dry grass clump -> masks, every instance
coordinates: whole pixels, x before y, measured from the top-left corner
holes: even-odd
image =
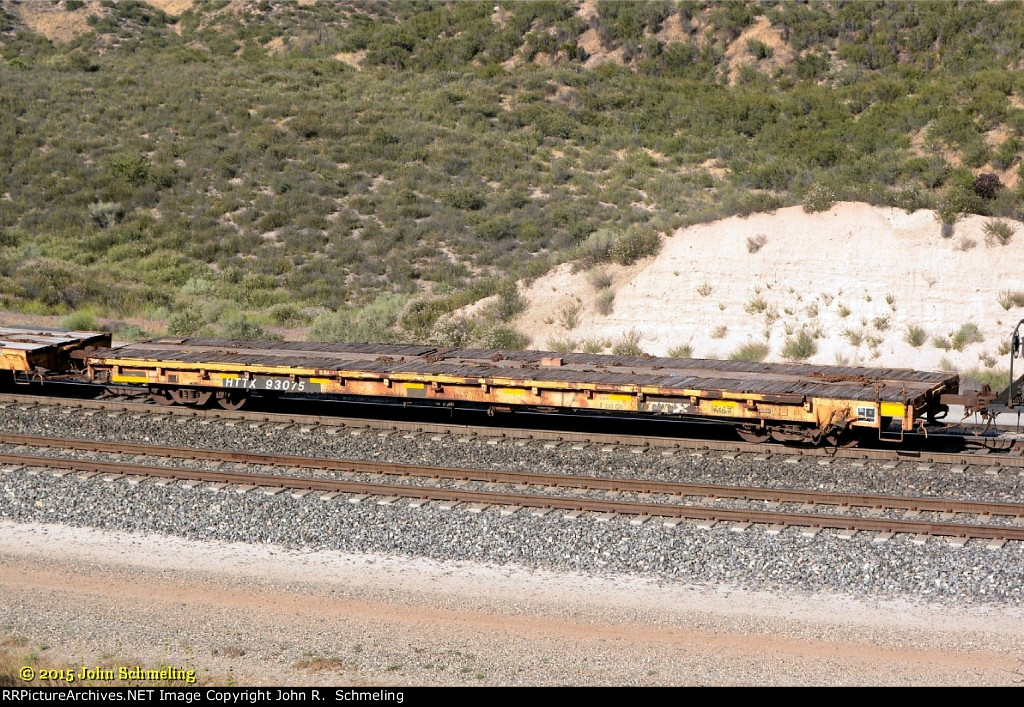
[[[562,339],[552,337],[547,340],[545,345],[547,350],[557,352],[572,352],[576,350],[579,345],[578,341],[574,339]]]
[[[582,306],[581,302],[578,301],[564,305],[559,311],[559,321],[566,330],[573,330],[579,325]]]
[[[757,314],[765,312],[769,306],[767,302],[761,295],[755,295],[745,306],[745,311],[750,314]]]
[[[985,234],[985,243],[990,247],[997,246],[1005,246],[1011,241],[1015,233],[1015,228],[1009,223],[1005,221],[994,219],[986,222],[983,226],[983,230]]]
[[[763,234],[759,234],[759,235],[748,237],[746,241],[746,245],[748,253],[756,253],[767,243],[767,237]]]
[[[1024,291],[1014,291],[1006,290],[1000,292],[998,299],[999,303],[1004,310],[1008,310],[1012,307],[1024,307]]]
[[[609,288],[613,281],[612,277],[604,268],[596,268],[587,275],[589,283],[597,290],[603,290]]]

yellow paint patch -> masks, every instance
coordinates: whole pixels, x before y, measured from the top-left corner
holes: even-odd
[[[733,415],[735,412],[737,407],[737,403],[733,401],[714,401],[711,405],[711,414],[728,415]]]
[[[421,383],[405,383],[405,389],[412,389],[421,390],[425,388],[425,384]]]
[[[110,378],[113,382],[136,383],[147,383],[149,379],[145,376],[134,376],[114,375]]]
[[[627,394],[609,394],[606,396],[608,400],[619,402],[628,402],[632,400],[634,396]]]
[[[498,391],[501,394],[513,396],[522,396],[526,395],[527,391],[525,389],[513,388],[503,388]]]
[[[330,383],[330,379],[324,378],[310,378],[310,383],[315,384],[320,384],[322,385]]]
[[[887,417],[902,418],[905,413],[905,405],[898,403],[883,402],[880,406],[880,416]]]

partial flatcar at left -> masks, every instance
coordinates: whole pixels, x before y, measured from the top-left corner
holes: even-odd
[[[39,328],[0,327],[0,370],[8,383],[22,384],[77,377],[83,368],[79,356],[84,352],[99,348],[108,349],[112,345],[111,335],[106,333],[54,330]]]

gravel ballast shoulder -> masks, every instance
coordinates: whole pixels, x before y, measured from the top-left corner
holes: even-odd
[[[757,525],[738,533],[723,523],[706,530],[688,521],[671,528],[654,519],[638,525],[621,516],[602,523],[587,513],[573,520],[556,511],[540,516],[524,510],[509,516],[492,507],[476,514],[431,503],[416,509],[403,502],[384,506],[369,499],[357,504],[341,496],[327,502],[312,494],[297,499],[288,493],[209,491],[209,487],[89,480],[21,469],[0,474],[0,518],[26,528],[41,523],[83,529],[157,535],[205,544],[232,543],[307,553],[329,552],[400,559],[405,562],[470,563],[517,572],[571,573],[605,583],[622,579],[647,582],[676,593],[694,590],[768,592],[797,598],[832,595],[862,602],[920,601],[945,610],[1010,610],[1018,627],[1024,597],[1024,543],[1009,543],[995,550],[976,540],[959,547],[933,537],[920,544],[902,534],[880,543],[871,532],[844,538],[829,530],[810,536],[792,527],[774,535]],[[1013,470],[992,474],[973,468],[961,474],[941,465],[926,470],[906,462],[896,469],[837,460],[825,465],[814,460],[789,463],[746,455],[730,460],[714,453],[671,455],[559,447],[422,435],[409,439],[400,434],[278,426],[132,414],[83,414],[53,406],[0,408],[0,427],[13,433],[320,456],[550,472],[895,494],[939,495],[980,500],[1020,501],[1022,477]]]
[[[836,590],[881,596],[912,596],[943,601],[1020,605],[1024,600],[1024,543],[1009,543],[995,551],[979,540],[958,548],[937,537],[920,544],[901,534],[882,544],[869,532],[846,539],[827,529],[810,538],[794,527],[773,536],[756,524],[740,534],[724,523],[707,530],[687,522],[670,529],[655,520],[637,526],[624,516],[601,523],[586,515],[574,521],[555,511],[541,517],[524,510],[508,517],[493,507],[474,514],[433,504],[411,509],[407,504],[348,503],[344,495],[326,503],[315,495],[211,493],[202,486],[110,483],[18,471],[1,477],[0,517],[22,522],[56,522],[77,526],[177,535],[190,539],[274,543],[287,547],[389,553],[445,560],[471,560],[543,568],[640,574],[670,581],[704,582],[793,591]],[[292,427],[287,429],[217,421],[102,413],[83,417],[56,406],[40,406],[25,412],[13,406],[0,410],[0,425],[11,432],[172,445],[411,462],[585,474],[843,490],[951,496],[989,500],[1021,500],[1020,474],[957,474],[941,469],[918,470],[911,462],[895,470],[837,460],[826,466],[813,460],[781,465],[778,460],[725,459],[710,452],[698,457],[548,448],[536,443],[491,445],[475,440],[418,438]]]

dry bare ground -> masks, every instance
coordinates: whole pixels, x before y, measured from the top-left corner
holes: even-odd
[[[899,684],[1006,685],[1023,681],[1024,618],[1019,610],[948,610],[902,602],[866,602],[840,596],[774,596],[699,585],[666,584],[626,577],[599,577],[397,557],[290,551],[271,546],[194,542],[155,536],[0,522],[0,619],[8,632],[49,648],[36,653],[35,667],[160,664],[197,670],[200,681],[230,678],[246,685],[339,684],[384,685],[498,684],[503,685]]]

